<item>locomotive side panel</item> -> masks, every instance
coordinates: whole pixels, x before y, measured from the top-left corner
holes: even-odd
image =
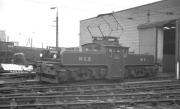
[[[132,54],[128,54],[128,58],[127,56],[125,64],[128,65],[153,65],[154,63],[154,56],[152,55],[144,55]]]
[[[62,55],[62,64],[65,65],[80,65],[82,66],[86,65],[86,66],[88,65],[92,66],[99,65],[103,65],[107,66],[109,64],[109,60],[108,56],[104,55],[106,54],[100,53],[89,53],[85,52],[87,53],[81,52],[64,52]]]
[[[147,76],[145,77],[151,76],[149,77],[156,76],[157,71],[155,70],[157,69],[154,63],[154,56],[152,55],[144,55],[146,54],[142,55],[134,54],[129,54],[127,60],[126,58],[125,66],[127,73],[126,72],[126,77],[132,77],[136,78],[143,77]]]

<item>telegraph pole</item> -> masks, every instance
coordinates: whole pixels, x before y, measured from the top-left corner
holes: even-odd
[[[59,36],[58,25],[58,7],[51,7],[51,9],[56,9],[57,10],[56,13],[56,46],[57,48],[59,44],[58,43],[59,39],[58,34]]]

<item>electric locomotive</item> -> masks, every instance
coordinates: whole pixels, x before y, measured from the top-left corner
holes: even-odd
[[[153,55],[141,54],[130,54],[129,51],[129,47],[121,46],[117,37],[93,37],[93,39],[92,43],[89,43],[82,45],[82,50],[80,51],[67,51],[61,52],[61,53],[58,59],[57,56],[51,56],[55,58],[50,60],[46,60],[42,51],[41,56],[42,57],[44,58],[37,64],[37,76],[40,81],[43,81],[53,83],[58,83],[64,81],[84,81],[86,80],[113,79],[138,78],[140,77],[151,76],[155,76],[157,72],[156,67],[154,64],[154,57]]]

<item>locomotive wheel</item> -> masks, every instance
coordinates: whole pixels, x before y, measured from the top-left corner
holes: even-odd
[[[60,72],[58,72],[59,74],[58,73],[59,80],[64,82],[67,81],[68,81],[68,74],[69,72],[67,70],[63,69],[62,68]]]
[[[106,79],[107,77],[107,70],[103,68],[101,69],[100,70],[101,79]]]
[[[71,69],[71,74],[70,74],[73,80],[78,81],[82,80],[81,79],[79,76],[79,74],[80,70],[78,69],[72,71]]]
[[[146,69],[147,75],[151,77],[155,77],[157,74],[157,73],[156,69],[155,69],[151,67],[147,68]]]
[[[87,67],[86,69],[85,67],[84,72],[82,72],[83,74],[83,78],[81,79],[86,80],[87,80],[91,79],[92,75],[92,73]]]
[[[87,69],[89,68],[83,68],[85,67],[81,68],[80,69],[80,70],[78,74],[79,79],[82,80],[88,80],[90,78],[91,72]]]
[[[129,71],[129,73],[132,77],[137,78],[145,76],[145,71],[144,73],[143,69],[135,68],[130,68]]]
[[[94,69],[93,70],[93,74],[92,75],[93,79],[104,79],[102,78],[106,77],[107,72],[106,74],[104,70],[105,69],[100,68],[96,68]]]
[[[83,80],[83,75],[85,75],[81,72],[81,68],[68,68],[68,69],[70,73],[69,72],[69,77],[70,77],[72,81],[79,81]]]
[[[145,77],[146,74],[143,68],[138,68],[136,69],[135,70],[135,77],[138,77],[136,78],[141,77]]]
[[[127,71],[129,71],[129,75],[127,76],[132,75],[130,76],[135,77],[136,76],[135,71],[135,69],[131,68]]]

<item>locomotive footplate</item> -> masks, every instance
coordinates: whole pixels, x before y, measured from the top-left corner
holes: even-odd
[[[78,81],[93,80],[102,79],[106,79],[107,75],[107,67],[105,66],[62,66],[46,64],[44,64],[40,66],[38,73],[37,78],[41,81],[52,83],[58,83],[68,81]]]

